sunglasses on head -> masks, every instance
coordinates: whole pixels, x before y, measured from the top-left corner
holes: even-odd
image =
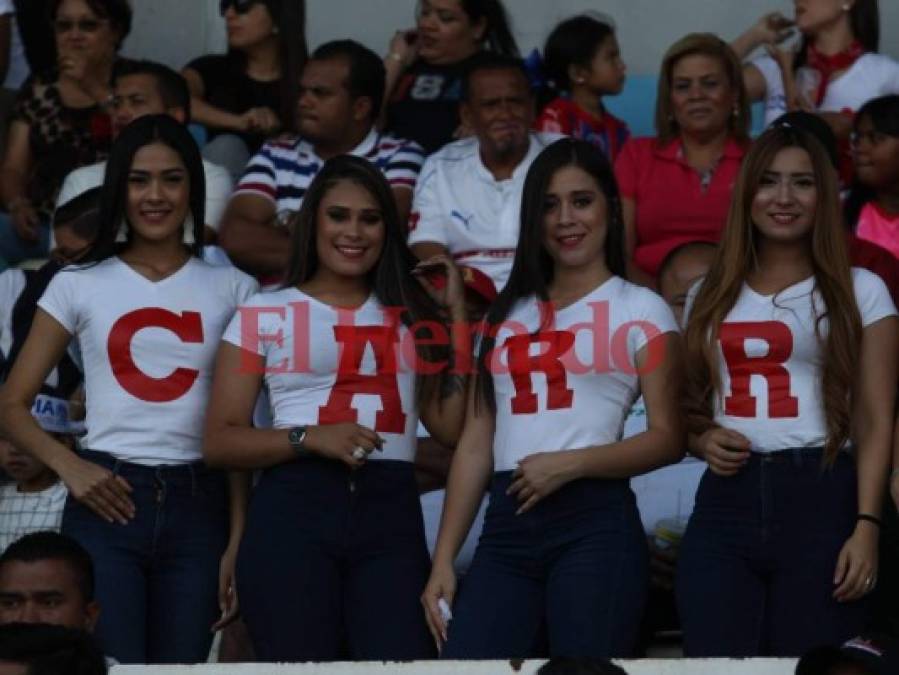
[[[264,0],[220,0],[220,14],[223,16],[230,7],[233,7],[237,14],[245,14],[251,10],[254,5],[260,4],[264,4]]]

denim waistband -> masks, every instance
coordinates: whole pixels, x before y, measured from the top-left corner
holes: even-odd
[[[750,452],[750,460],[766,464],[788,464],[796,466],[822,466],[825,452],[823,447],[797,447],[768,452]],[[838,453],[835,461],[852,460],[852,455],[850,451],[842,451]]]
[[[159,481],[187,482],[194,484],[199,480],[206,478],[224,476],[223,472],[208,467],[201,461],[182,464],[144,465],[126,461],[115,457],[105,452],[81,449],[77,452],[81,458],[109,469],[112,473],[132,480],[137,479],[145,479]]]

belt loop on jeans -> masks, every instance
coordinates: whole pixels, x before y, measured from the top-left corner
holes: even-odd
[[[112,469],[112,473],[114,476],[118,476],[123,465],[123,463],[120,459],[116,458],[114,461]]]

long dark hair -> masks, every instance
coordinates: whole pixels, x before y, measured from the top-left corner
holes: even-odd
[[[519,50],[512,33],[507,13],[501,0],[460,0],[460,4],[472,24],[484,19],[486,23],[486,29],[484,37],[485,47],[490,51],[509,56],[520,56]]]
[[[625,278],[624,227],[619,191],[613,170],[605,154],[590,142],[564,137],[545,148],[534,161],[527,174],[523,189],[519,238],[509,280],[485,316],[485,327],[478,356],[478,402],[485,402],[495,411],[494,382],[488,366],[488,359],[495,346],[496,331],[491,329],[504,321],[519,300],[535,296],[539,301],[548,302],[548,289],[554,277],[554,261],[544,247],[544,205],[549,184],[558,170],[570,166],[578,167],[594,178],[604,196],[607,206],[607,232],[604,245],[605,261],[608,270],[614,275]]]
[[[862,120],[869,120],[875,131],[892,137],[899,138],[899,95],[890,95],[870,100],[864,104],[854,117],[853,129],[856,133]],[[857,225],[863,207],[868,203],[876,199],[877,193],[875,189],[860,182],[856,176],[844,206],[844,212],[847,225],[854,230]]]
[[[320,205],[326,194],[340,182],[349,181],[359,186],[371,195],[381,212],[385,233],[383,247],[378,261],[368,273],[365,281],[383,308],[401,308],[400,317],[405,326],[411,326],[420,322],[443,322],[442,310],[421,285],[409,274],[418,261],[407,246],[404,233],[391,189],[382,173],[367,160],[350,155],[339,155],[326,161],[306,192],[300,209],[291,222],[290,257],[283,288],[296,287],[313,278],[319,267],[317,248],[317,218]],[[449,352],[447,348],[427,344],[427,340],[415,340],[418,357],[431,364],[448,363]],[[419,401],[428,400],[438,382],[432,377],[420,378]]]
[[[612,26],[589,15],[578,15],[560,22],[552,31],[546,41],[544,49],[544,65],[549,87],[556,92],[571,90],[569,68],[573,65],[589,67],[598,50],[607,39],[615,34]]]
[[[865,52],[879,52],[880,29],[878,0],[856,0],[849,11],[850,26],[854,37],[862,46]],[[800,49],[794,62],[794,71],[807,63],[808,48],[814,41],[808,36],[803,36]]]
[[[205,174],[199,150],[192,136],[186,127],[168,115],[142,116],[123,129],[113,144],[106,167],[105,178],[100,195],[99,226],[96,238],[82,260],[86,262],[98,262],[113,256],[128,247],[130,240],[123,243],[116,240],[120,227],[127,219],[128,180],[135,154],[143,147],[159,142],[179,154],[188,174],[190,187],[189,211],[193,218],[194,243],[188,247],[194,256],[201,256],[205,222]]]
[[[296,132],[296,110],[299,94],[299,82],[308,54],[305,32],[306,21],[305,0],[262,0],[264,5],[278,30],[279,42],[279,60],[281,73],[280,82],[280,110],[277,111],[282,124],[282,130],[288,132]],[[246,57],[242,52],[229,48],[228,53],[230,57],[236,59],[242,68],[246,68]]]

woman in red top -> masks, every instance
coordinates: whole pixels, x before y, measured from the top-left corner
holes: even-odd
[[[748,142],[750,115],[739,61],[725,42],[710,34],[690,34],[668,49],[662,65],[656,105],[656,137],[634,139],[626,144],[616,163],[616,175],[621,193],[626,229],[626,246],[629,278],[653,286],[660,264],[671,250],[688,241],[718,241],[728,212],[732,187]]]

